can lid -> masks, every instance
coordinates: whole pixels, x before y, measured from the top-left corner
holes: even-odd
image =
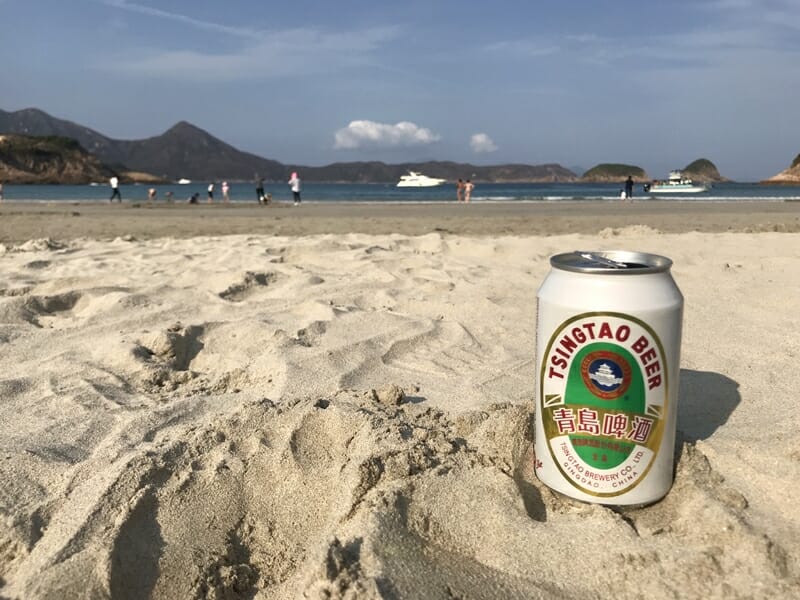
[[[577,251],[555,255],[550,258],[551,267],[563,270],[583,273],[606,274],[617,274],[626,275],[664,272],[668,271],[672,265],[671,259],[658,255],[646,253],[620,250],[600,251]]]

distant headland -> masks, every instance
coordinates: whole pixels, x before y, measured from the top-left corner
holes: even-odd
[[[15,183],[58,183],[73,184],[104,180],[114,174],[114,170],[104,164],[95,156],[89,153],[74,139],[57,136],[43,136],[39,137],[11,134],[0,136],[0,180]]]
[[[580,175],[556,163],[536,165],[512,164],[484,166],[446,161],[435,161],[389,164],[378,161],[340,162],[318,167],[283,163],[239,150],[190,123],[181,121],[160,135],[140,140],[115,140],[84,126],[54,117],[38,109],[30,108],[12,112],[0,111],[0,180],[10,183],[84,183],[104,181],[113,174],[125,181],[152,183],[182,179],[249,181],[259,176],[268,182],[284,182],[289,172],[300,171],[307,182],[344,183],[392,183],[411,170],[452,181],[463,177],[479,182],[512,183],[618,183],[630,176],[638,183],[651,181],[649,174],[639,166],[614,163],[600,163]],[[682,169],[683,174],[697,181],[711,183],[728,181],[710,160],[701,157]],[[790,168],[762,183],[800,183],[800,154]]]
[[[800,154],[798,154],[792,162],[790,167],[772,177],[761,182],[765,184],[786,184],[791,185],[800,184]]]

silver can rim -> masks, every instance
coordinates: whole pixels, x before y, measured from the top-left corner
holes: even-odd
[[[665,256],[643,252],[624,250],[611,250],[581,251],[574,251],[555,255],[550,258],[550,263],[553,268],[566,271],[581,273],[613,275],[632,275],[668,272],[673,264],[672,260]]]

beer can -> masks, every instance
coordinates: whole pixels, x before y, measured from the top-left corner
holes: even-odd
[[[551,270],[537,293],[537,374],[535,424],[535,472],[542,483],[565,495],[583,501],[613,505],[641,505],[655,502],[668,493],[673,481],[673,463],[677,410],[683,298],[669,271],[673,263],[668,257],[631,251],[577,251],[551,256]]]

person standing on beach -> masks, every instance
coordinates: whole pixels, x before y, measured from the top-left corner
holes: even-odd
[[[227,181],[223,181],[221,187],[223,198],[223,202],[228,203],[230,202],[229,189],[229,185]]]
[[[464,202],[469,203],[471,198],[471,194],[474,188],[474,184],[470,181],[472,180],[467,179],[464,185]]]
[[[256,175],[256,186],[257,200],[260,204],[264,202],[264,181],[262,177]]]
[[[109,201],[113,202],[114,198],[117,198],[120,203],[122,199],[121,194],[119,187],[119,182],[118,177],[115,175],[110,178],[110,185],[112,189],[112,193]]]
[[[633,191],[634,183],[630,174],[625,182],[625,198],[632,201],[633,195]]]
[[[148,203],[152,203],[156,198],[157,196],[157,192],[156,188],[149,188],[148,191]]]
[[[213,201],[214,182],[213,181],[208,185],[207,192],[207,203],[212,203]]]
[[[463,199],[464,187],[465,184],[461,178],[460,177],[457,181],[456,186],[456,190],[457,202],[462,202]]]
[[[0,181],[0,202],[4,201],[3,200],[3,183],[4,182]]]
[[[301,200],[300,194],[301,190],[301,181],[297,173],[293,172],[289,181],[288,180],[288,184],[291,188],[293,195],[294,205],[296,206],[300,204]]]

